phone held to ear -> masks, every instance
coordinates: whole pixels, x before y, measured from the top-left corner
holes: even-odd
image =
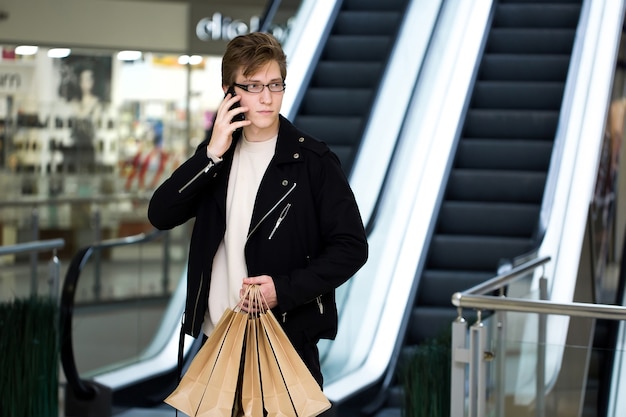
[[[245,116],[244,113],[240,113],[233,117],[234,118],[230,121],[232,122],[241,121],[245,120]],[[233,86],[230,86],[225,95],[225,97],[229,94],[234,97],[236,94]],[[233,105],[229,110],[240,107],[240,103],[239,101],[234,104]],[[242,129],[240,128],[239,128],[235,131],[239,131]]]

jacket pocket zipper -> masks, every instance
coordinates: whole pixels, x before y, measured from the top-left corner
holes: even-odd
[[[321,295],[319,296],[317,296],[315,300],[316,300],[320,314],[323,315],[324,313],[324,308],[321,297],[323,297]],[[283,312],[282,315],[282,322],[285,323],[286,321],[287,316],[287,312]]]
[[[271,240],[273,236],[283,220],[286,216],[291,206],[291,203],[288,203],[284,208],[280,214],[279,217],[276,222],[273,229],[270,234],[268,239]]]
[[[199,172],[182,187],[177,191],[180,193],[193,183],[194,181],[202,175],[208,172],[215,164],[210,158],[209,162],[205,168],[204,168]]]
[[[269,215],[280,205],[295,188],[297,184],[295,183],[294,182],[292,186],[279,200],[261,219],[254,227],[249,233],[246,239],[249,239],[252,234],[256,231],[262,222],[266,220]]]

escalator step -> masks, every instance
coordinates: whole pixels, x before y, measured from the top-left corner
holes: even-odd
[[[499,139],[465,138],[459,144],[456,155],[455,166],[459,169],[511,170],[516,171],[548,171],[553,147],[553,142],[548,140],[527,140],[504,138]]]
[[[295,123],[301,129],[306,132],[316,132],[312,135],[325,142],[333,148],[337,145],[343,145],[356,146],[360,138],[360,133],[362,129],[362,118],[358,117],[320,116],[298,115],[295,119]]]
[[[443,333],[448,331],[454,321],[457,317],[457,312],[450,302],[450,307],[437,307],[425,306],[413,310],[411,314],[411,322],[410,326],[407,330],[407,339],[404,345],[415,345],[425,340],[440,337]],[[448,300],[451,300],[452,291]]]
[[[514,171],[475,170],[453,169],[448,184],[446,200],[471,201],[527,203],[539,203],[542,198],[545,185],[546,174],[540,172]]]
[[[470,109],[467,114],[466,120],[463,133],[463,137],[476,138],[499,138],[506,137],[520,139],[530,139],[528,138],[550,140],[554,138],[558,122],[559,115],[559,111],[531,110],[498,110]]]
[[[316,68],[311,81],[311,86],[328,87],[353,88],[372,88],[377,85],[384,65],[380,62],[364,62],[346,61],[342,62],[330,61],[321,61]]]
[[[565,54],[570,52],[572,47],[575,35],[575,31],[570,29],[535,29],[504,28],[491,30],[486,47],[486,52],[490,54]]]
[[[385,10],[403,10],[408,0],[387,0],[383,1],[377,0],[344,0],[342,4],[342,10],[371,10],[369,11],[378,10],[380,11]]]
[[[422,306],[441,306],[450,305],[452,308],[451,298],[454,293],[464,291],[477,285],[493,277],[493,272],[441,270],[427,269],[423,274],[419,284],[419,289],[417,301],[417,305]]]
[[[509,1],[500,3],[495,12],[493,23],[494,28],[504,27],[567,28],[574,28],[577,26],[581,8],[580,2],[564,2],[560,3],[538,2],[513,2]]]
[[[310,87],[306,92],[300,110],[302,114],[311,115],[355,116],[359,116],[366,114],[371,105],[373,94],[372,89],[320,88]]]
[[[437,233],[447,234],[491,236],[505,236],[530,238],[535,229],[540,207],[536,204],[500,203],[470,202],[444,201],[439,215]],[[510,221],[514,218],[515,222]]]
[[[331,35],[328,40],[323,52],[321,58],[325,60],[346,61],[382,61],[386,59],[393,44],[392,38],[387,36],[343,36]]]
[[[509,109],[528,110],[550,110],[559,111],[561,105],[564,88],[563,82],[523,82],[501,81],[478,81],[475,86],[472,98],[471,107],[475,109],[496,109],[505,110]]]
[[[337,18],[336,23],[333,27],[332,33],[338,35],[393,35],[397,30],[402,18],[402,13],[395,11],[341,11]]]
[[[569,55],[526,55],[504,54],[487,54],[483,58],[479,71],[478,79],[482,80],[503,81],[552,81],[563,82],[566,78],[569,66]]]
[[[525,253],[531,248],[532,240],[528,238],[500,237],[444,235],[439,234],[433,237],[428,258],[428,268],[441,269],[477,271],[496,270],[501,259],[510,259]]]

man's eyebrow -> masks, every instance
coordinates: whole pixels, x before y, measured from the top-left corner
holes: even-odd
[[[282,77],[278,77],[278,78],[271,79],[268,83],[282,82],[283,81]],[[248,79],[243,82],[252,83],[262,83],[262,80]]]

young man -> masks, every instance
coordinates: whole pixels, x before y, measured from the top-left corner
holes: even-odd
[[[335,289],[356,273],[368,258],[368,245],[357,204],[337,158],[326,145],[299,130],[279,114],[285,88],[286,58],[278,41],[266,33],[251,33],[229,41],[222,63],[222,85],[226,96],[218,108],[213,128],[191,157],[177,169],[155,192],[149,204],[148,217],[157,229],[171,229],[195,217],[188,260],[187,298],[183,326],[185,332],[196,338],[202,330],[207,336],[226,309],[235,307],[248,285],[258,285],[265,299],[298,352],[319,384],[323,384],[317,342],[322,338],[334,339],[337,331],[337,310],[335,302]],[[245,304],[244,310],[256,308]]]

